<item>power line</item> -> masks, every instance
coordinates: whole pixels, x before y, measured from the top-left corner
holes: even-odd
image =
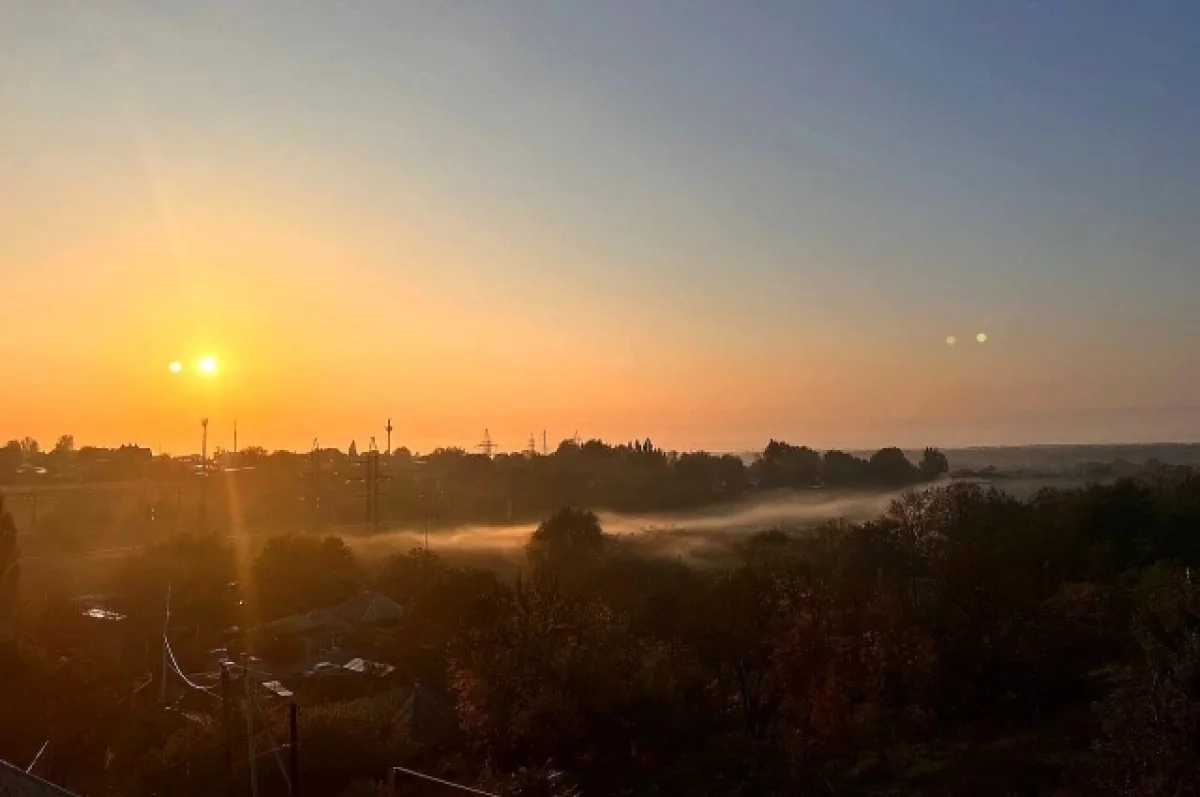
[[[446,786],[468,793],[479,795],[483,797],[499,797],[494,793],[485,791],[416,771],[393,765],[389,770],[388,792],[392,797],[396,796],[396,773],[403,773],[416,778]]]
[[[49,738],[43,744],[25,771],[27,773],[31,773],[34,768],[49,745]]]
[[[183,673],[178,663],[174,653],[165,635],[163,639],[164,649],[164,653],[170,666],[169,669],[173,672],[189,687],[193,689],[215,698],[220,699],[213,688],[203,686],[192,681],[187,675]]]
[[[270,729],[270,723],[264,719],[262,725],[268,739],[273,747],[270,753],[274,754],[278,766],[290,794],[294,793],[292,781],[280,755],[280,750],[288,745],[280,745],[275,739],[273,734]],[[252,690],[250,694],[254,709],[257,708],[259,712],[265,716],[266,713],[258,703],[257,699]],[[249,677],[248,669],[245,677]]]

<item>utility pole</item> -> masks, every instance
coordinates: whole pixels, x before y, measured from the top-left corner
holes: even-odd
[[[244,705],[246,725],[249,762],[249,769],[251,797],[258,797],[259,793],[257,777],[257,767],[253,723],[251,683],[248,659],[243,659],[243,667]]]
[[[544,427],[542,437],[542,455],[548,455],[547,436],[547,432]]]
[[[223,724],[226,759],[228,770],[227,782],[229,795],[233,795],[235,791],[234,785],[235,781],[234,751],[232,741],[232,734],[230,680],[228,666],[221,664],[221,693],[223,717]]]
[[[289,762],[291,793],[291,797],[296,797],[300,794],[299,767],[299,754],[298,707],[296,702],[292,701],[289,706]]]
[[[201,419],[202,433],[202,444],[201,467],[201,494],[199,512],[199,524],[202,531],[207,530],[207,509],[208,483],[207,433],[209,421],[207,417]]]

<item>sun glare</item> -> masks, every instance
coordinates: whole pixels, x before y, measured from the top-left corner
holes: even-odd
[[[202,373],[210,375],[215,374],[218,369],[218,364],[216,358],[212,356],[205,356],[200,359],[197,364],[198,368]]]
[[[183,368],[182,362],[178,361],[172,361],[168,367],[169,371],[174,374],[178,374],[182,372]]]

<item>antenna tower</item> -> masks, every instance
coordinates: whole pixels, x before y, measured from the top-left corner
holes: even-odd
[[[387,434],[387,445],[385,453],[386,455],[390,456],[392,452],[391,439],[392,432],[393,430],[392,419],[388,417],[386,426],[384,427]]]

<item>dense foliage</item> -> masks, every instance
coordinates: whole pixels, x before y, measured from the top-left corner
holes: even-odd
[[[658,556],[649,535],[610,536],[590,511],[569,508],[548,516],[528,542],[520,576],[510,581],[422,548],[376,561],[361,560],[337,538],[294,536],[271,541],[244,562],[235,545],[215,537],[171,537],[130,560],[111,589],[130,618],[124,640],[111,652],[61,605],[26,600],[22,641],[0,661],[0,757],[25,762],[50,738],[47,774],[92,793],[210,794],[231,775],[244,780],[246,761],[227,759],[219,719],[198,723],[144,700],[159,650],[145,641],[162,622],[161,587],[169,577],[177,617],[191,630],[178,644],[182,658],[211,646],[240,611],[273,614],[304,610],[366,585],[404,604],[409,610],[395,635],[365,642],[408,683],[419,682],[452,705],[464,734],[450,745],[428,750],[376,698],[308,703],[302,707],[303,771],[311,793],[369,793],[397,762],[508,794],[652,795],[919,794],[1183,795],[1200,792],[1196,739],[1200,723],[1200,591],[1190,569],[1200,565],[1200,472],[1161,466],[1134,478],[1078,489],[1047,489],[1025,501],[978,484],[955,483],[907,493],[874,521],[713,539],[702,557]],[[894,453],[882,452],[867,462],[773,444],[757,469],[764,483],[806,488],[815,468],[872,469],[881,485],[913,478]],[[286,793],[279,776],[262,775],[263,794]],[[942,471],[935,452],[912,470]],[[655,457],[641,446],[618,456]]]

